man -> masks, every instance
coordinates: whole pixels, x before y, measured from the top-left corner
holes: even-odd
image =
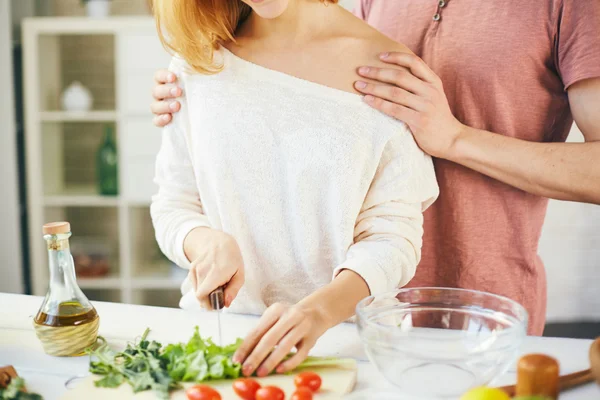
[[[545,272],[537,251],[548,198],[600,204],[600,0],[558,0],[529,1],[511,0],[494,2],[475,0],[361,0],[355,13],[387,35],[405,44],[420,57],[402,53],[382,54],[382,59],[390,64],[389,70],[365,66],[357,72],[367,79],[357,81],[355,88],[364,94],[368,104],[408,124],[421,148],[433,156],[441,195],[425,216],[425,232],[422,261],[410,286],[439,286],[475,289],[507,296],[523,304],[530,314],[530,334],[542,334],[545,320],[546,296]],[[161,70],[157,75],[158,83],[169,83],[155,88],[154,97],[161,101],[181,94],[173,85],[175,77]],[[574,119],[585,136],[586,143],[564,143]],[[178,111],[179,105],[170,100],[153,103],[153,112],[159,115]],[[170,115],[156,117],[155,124],[160,126],[170,122]]]

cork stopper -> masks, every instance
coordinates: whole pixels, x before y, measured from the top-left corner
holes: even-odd
[[[558,398],[559,388],[559,365],[557,360],[549,356],[540,354],[531,354],[523,357],[519,360],[517,368],[518,372],[516,391],[516,396],[545,396],[553,400]]]
[[[70,233],[71,230],[70,225],[68,222],[51,222],[53,223],[48,223],[43,226],[43,231],[44,235],[53,235]]]

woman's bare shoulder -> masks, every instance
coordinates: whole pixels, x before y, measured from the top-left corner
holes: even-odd
[[[404,44],[390,38],[364,22],[358,19],[358,23],[354,26],[351,34],[355,43],[354,50],[352,56],[355,57],[355,61],[359,63],[376,63],[384,65],[379,59],[379,54],[386,52],[403,52],[413,54],[413,52]]]
[[[341,59],[338,58],[337,62],[348,67],[339,70],[337,79],[343,81],[345,85],[353,85],[356,80],[370,80],[360,77],[357,72],[359,67],[366,66],[384,68],[393,68],[395,67],[380,60],[380,54],[386,52],[400,52],[413,53],[408,47],[386,36],[357,18],[356,20],[346,24],[338,37],[339,43],[339,48],[344,50],[340,54]]]

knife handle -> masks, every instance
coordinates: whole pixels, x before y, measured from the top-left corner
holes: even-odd
[[[209,298],[210,303],[213,310],[220,310],[224,308],[224,287],[222,286],[210,293]]]

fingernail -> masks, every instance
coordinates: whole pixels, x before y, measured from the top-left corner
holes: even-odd
[[[286,371],[284,366],[281,366],[277,367],[276,371],[278,374],[282,374],[286,372]]]
[[[164,115],[161,117],[163,121],[168,121],[169,119],[169,115]]]
[[[374,99],[374,97],[370,95],[366,95],[368,96],[364,96],[364,98],[365,102],[370,103],[372,103]]]
[[[370,69],[369,67],[362,67],[358,69],[361,74],[365,74],[369,73]]]
[[[167,78],[169,82],[173,82],[175,79],[175,75],[172,73],[170,73]]]
[[[385,53],[381,53],[380,58],[384,59],[388,57],[389,55],[389,53],[387,52],[383,52]]]
[[[356,87],[360,89],[364,89],[367,85],[367,83],[362,81],[357,81],[356,83]]]
[[[243,366],[242,371],[245,376],[247,376],[251,375],[254,369],[252,365],[248,364]]]
[[[231,295],[229,294],[228,293],[225,297],[225,306],[228,307],[229,307],[232,301],[231,299]]]
[[[176,88],[173,88],[170,90],[170,94],[173,96],[177,96],[178,94],[178,90],[180,89]]]
[[[266,368],[264,367],[260,367],[257,372],[257,376],[259,377],[263,377],[268,375],[268,372]]]
[[[232,361],[237,364],[241,364],[241,357],[240,357],[236,355],[235,354],[232,358]]]
[[[169,107],[172,111],[175,111],[177,109],[178,105],[176,102],[174,102],[170,104]]]

